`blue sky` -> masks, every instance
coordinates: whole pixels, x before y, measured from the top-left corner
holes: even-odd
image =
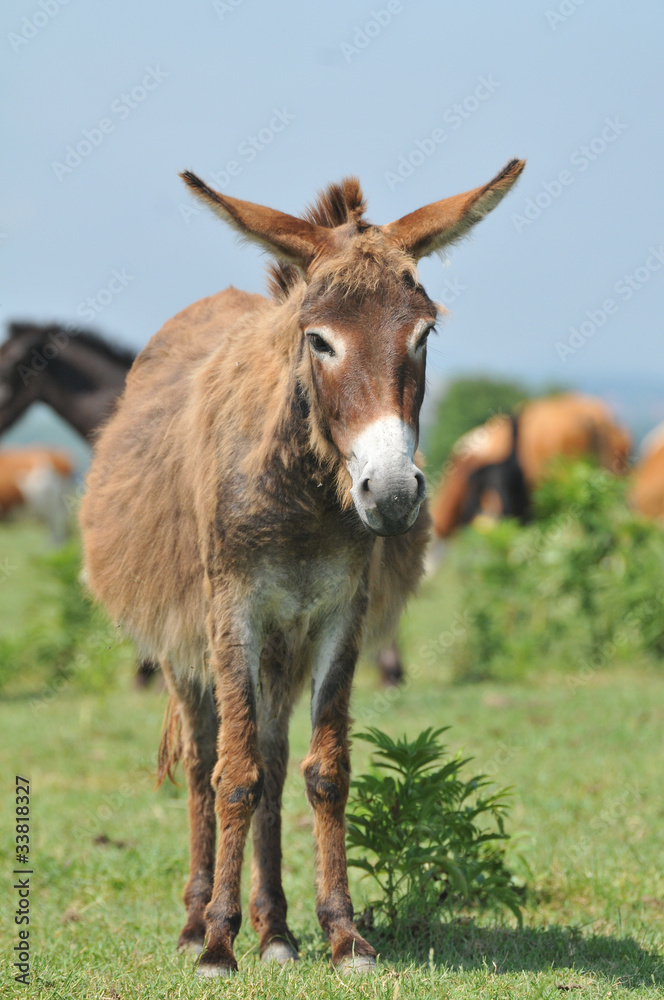
[[[38,0],[3,5],[1,16],[4,157],[0,199],[1,319],[26,318],[81,323],[139,348],[176,310],[229,284],[262,291],[264,262],[258,250],[240,247],[231,232],[202,210],[195,215],[177,171],[189,167],[230,194],[297,214],[325,183],[355,172],[363,182],[372,221],[385,223],[424,204],[488,181],[513,155],[528,159],[519,185],[444,267],[437,258],[421,264],[422,279],[431,296],[447,301],[451,311],[429,360],[433,392],[446,376],[462,371],[494,371],[538,381],[581,382],[635,378],[657,385],[664,377],[661,324],[664,295],[664,212],[660,189],[664,147],[662,123],[664,8],[653,0],[630,5],[612,0],[445,4],[431,0],[319,4],[238,0],[167,4],[149,0],[133,5]]]

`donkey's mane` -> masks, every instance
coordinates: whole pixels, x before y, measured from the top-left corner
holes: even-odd
[[[329,228],[333,228],[352,221],[360,222],[366,209],[366,202],[357,177],[348,177],[337,183],[330,184],[326,189],[320,192],[315,202],[307,207],[302,215],[304,219],[315,224]]]
[[[131,367],[136,356],[134,351],[111,342],[93,331],[70,327],[64,327],[58,324],[39,324],[18,321],[10,323],[8,329],[8,339],[18,339],[29,334],[39,334],[43,340],[52,333],[63,333],[69,338],[74,338],[77,342],[86,346],[105,357],[118,363],[127,368]]]
[[[320,192],[316,200],[305,209],[301,216],[305,220],[321,227],[332,229],[350,223],[355,223],[359,232],[366,232],[372,225],[363,218],[366,207],[366,201],[358,179],[352,176],[344,179],[339,183],[332,183]],[[273,262],[268,267],[268,289],[271,296],[277,302],[284,301],[301,280],[301,274],[295,266],[284,262]]]

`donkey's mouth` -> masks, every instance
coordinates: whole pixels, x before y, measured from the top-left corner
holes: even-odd
[[[422,503],[426,494],[426,481],[420,471],[414,465],[407,475],[385,482],[377,478],[365,477],[350,490],[357,511],[362,521],[369,530],[378,535],[386,536],[403,534],[411,528],[417,518]]]
[[[404,534],[411,529],[417,519],[421,504],[418,503],[408,514],[400,517],[387,519],[378,515],[375,510],[357,510],[363,523],[373,534],[386,537]]]
[[[351,495],[358,514],[367,528],[375,534],[384,536],[404,534],[414,523],[426,494],[426,479],[413,460],[416,444],[416,436],[412,428],[398,417],[392,415],[380,419],[369,425],[356,437],[348,466],[352,479]]]

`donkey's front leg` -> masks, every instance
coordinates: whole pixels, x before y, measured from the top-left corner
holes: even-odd
[[[345,809],[349,790],[350,766],[348,739],[350,689],[358,652],[358,636],[344,643],[330,664],[315,672],[312,690],[312,714],[313,732],[309,753],[302,765],[308,799],[314,811],[314,831],[316,842],[316,908],[319,921],[330,941],[333,961],[342,971],[370,972],[376,965],[374,948],[360,936],[353,922],[353,910],[348,885],[345,843]]]
[[[261,678],[258,715],[259,744],[264,765],[265,778],[263,793],[252,822],[253,835],[252,882],[249,907],[252,923],[259,936],[259,948],[262,961],[275,961],[281,964],[297,959],[297,942],[287,926],[287,904],[282,885],[281,868],[281,817],[282,791],[286,775],[289,749],[288,742],[288,724],[292,706],[298,688],[287,669],[288,663],[276,654],[273,648],[272,654],[265,658]]]
[[[221,722],[218,741],[218,761],[213,773],[219,831],[219,839],[212,897],[205,913],[207,927],[206,948],[198,967],[198,974],[208,976],[225,975],[238,968],[232,948],[241,923],[240,882],[244,845],[251,818],[261,796],[263,781],[263,771],[256,735],[256,698],[251,640],[234,632],[227,631],[222,642],[216,641],[211,661]]]

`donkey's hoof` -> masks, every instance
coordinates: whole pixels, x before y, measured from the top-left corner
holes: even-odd
[[[195,923],[191,923],[182,928],[178,941],[177,950],[182,952],[187,955],[201,955],[205,946],[205,927]]]
[[[374,956],[357,954],[348,956],[340,960],[336,966],[338,972],[342,975],[364,975],[372,973],[376,970],[376,960]]]
[[[191,939],[178,942],[177,949],[179,953],[187,954],[195,956],[202,954],[204,947],[204,943],[205,942]]]
[[[236,970],[227,966],[215,964],[199,963],[196,969],[196,973],[199,977],[206,978],[226,978],[232,975]]]
[[[289,962],[298,962],[298,955],[294,948],[286,941],[279,939],[274,939],[268,943],[261,955],[261,962],[275,962],[281,965],[284,965]]]
[[[205,930],[194,926],[188,927],[187,925],[182,931],[179,937],[176,951],[193,955],[199,955],[204,951],[205,934]]]

